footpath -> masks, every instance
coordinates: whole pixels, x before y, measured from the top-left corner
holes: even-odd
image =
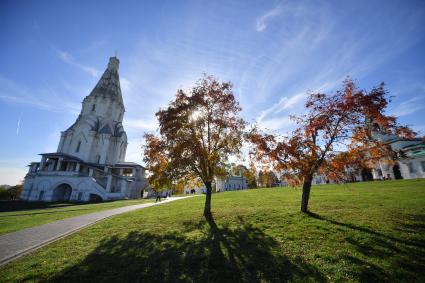
[[[99,212],[92,213],[75,217],[65,219],[39,226],[25,229],[0,236],[0,266],[20,257],[41,247],[96,223],[107,218],[127,212],[167,203],[181,199],[188,198],[186,197],[170,197],[158,203],[149,203],[127,206]]]

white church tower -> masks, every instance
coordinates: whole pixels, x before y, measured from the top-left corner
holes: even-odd
[[[90,94],[83,100],[81,113],[74,124],[60,135],[61,137],[57,152],[72,155],[81,159],[86,162],[111,165],[124,160],[127,143],[127,136],[122,126],[122,122],[125,109],[123,103],[118,74],[119,60],[115,57],[111,57],[108,67],[95,87]]]
[[[34,162],[29,165],[30,169],[26,177],[21,199],[32,201],[93,201],[141,197],[147,185],[145,174],[145,168],[138,164],[124,161],[127,147],[127,136],[122,125],[123,117],[125,110],[120,86],[118,70],[120,61],[115,57],[111,57],[107,68],[90,94],[84,98],[80,114],[74,124],[62,132],[57,152],[41,154],[41,162]]]

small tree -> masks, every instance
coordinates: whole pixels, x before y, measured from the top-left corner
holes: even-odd
[[[0,200],[9,200],[10,196],[8,193],[7,189],[2,186],[0,186]]]
[[[148,169],[150,174],[148,178],[149,183],[156,192],[160,192],[172,187],[172,178],[170,170],[168,170],[169,164],[167,157],[165,153],[165,146],[161,140],[157,137],[151,134],[145,134],[144,136],[146,144],[144,147],[145,148],[144,155],[144,160],[148,165]]]
[[[288,136],[278,136],[262,133],[255,129],[247,136],[254,146],[253,154],[259,160],[270,162],[274,165],[275,169],[283,172],[290,180],[293,175],[303,183],[301,206],[301,212],[307,212],[309,198],[313,177],[317,172],[332,171],[335,177],[345,169],[344,160],[348,163],[348,159],[342,160],[338,152],[344,147],[357,162],[363,162],[367,159],[371,162],[391,154],[390,149],[378,141],[371,139],[371,129],[377,125],[391,133],[407,137],[411,137],[414,133],[407,127],[397,125],[395,117],[385,115],[384,112],[389,102],[383,83],[377,87],[373,88],[369,93],[357,89],[353,81],[348,78],[343,84],[343,88],[332,95],[318,93],[310,95],[305,106],[307,110],[306,114],[292,117],[299,126]]]
[[[19,199],[23,189],[23,182],[20,183],[22,184],[15,185],[8,189],[7,193],[8,193],[11,200],[17,200]]]
[[[250,164],[250,166],[247,170],[243,172],[243,176],[244,176],[247,182],[248,188],[257,188],[256,167],[252,164]]]
[[[231,83],[221,83],[211,76],[205,76],[187,93],[182,90],[178,90],[175,98],[166,109],[162,109],[156,113],[159,123],[159,136],[145,135],[147,141],[145,159],[149,170],[156,171],[157,165],[162,162],[167,165],[158,171],[158,176],[166,176],[177,179],[189,176],[195,176],[200,178],[206,187],[206,198],[204,210],[204,215],[208,220],[211,216],[211,205],[212,181],[224,166],[228,156],[239,154],[243,138],[243,131],[246,123],[238,116],[241,109],[234,97]],[[161,150],[161,158],[157,158],[153,152],[157,150]],[[164,157],[165,161],[157,161]]]

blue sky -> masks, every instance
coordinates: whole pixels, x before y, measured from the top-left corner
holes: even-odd
[[[188,89],[205,72],[234,83],[234,92],[243,109],[242,116],[274,131],[285,132],[293,127],[288,115],[301,113],[307,91],[329,92],[339,87],[346,76],[354,77],[361,88],[368,89],[382,81],[386,82],[390,94],[394,96],[388,113],[399,116],[399,121],[425,133],[425,1],[155,1],[4,1],[0,1],[0,106],[1,129],[0,164],[0,184],[13,184],[24,178],[28,162],[39,161],[39,153],[56,151],[61,132],[74,122],[80,110],[81,102],[94,86],[107,65],[108,58],[117,52],[120,60],[121,83],[126,109],[124,125],[129,137],[127,160],[141,163],[141,145],[143,133],[156,128],[154,113],[171,100],[178,88]]]

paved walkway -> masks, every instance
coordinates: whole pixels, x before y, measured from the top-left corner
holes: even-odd
[[[2,265],[41,247],[59,239],[96,223],[107,218],[123,213],[135,210],[162,204],[188,197],[170,197],[158,203],[148,203],[117,208],[65,219],[43,225],[22,230],[0,236],[0,265]]]

